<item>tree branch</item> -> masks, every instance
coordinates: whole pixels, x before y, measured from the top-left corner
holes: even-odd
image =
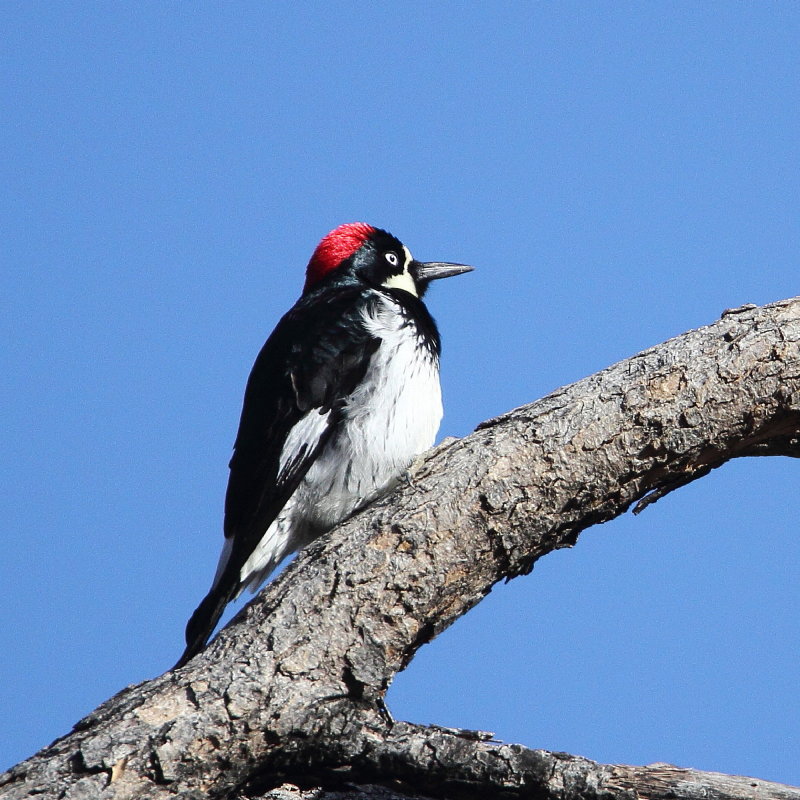
[[[371,777],[377,782],[392,776],[395,788],[458,800],[483,800],[487,797],[520,798],[540,797],[561,800],[579,797],[586,800],[615,797],[631,798],[646,797],[652,800],[673,800],[676,796],[694,800],[732,800],[756,796],[762,800],[799,800],[800,789],[750,778],[683,769],[666,764],[654,764],[646,766],[604,765],[577,756],[509,745],[442,728],[397,723],[352,767],[357,778]]]
[[[315,775],[318,788],[333,785],[344,776],[354,783],[400,780],[405,793],[428,792],[437,797],[486,793],[564,798],[650,796],[694,799],[701,791],[720,797],[799,797],[797,790],[747,779],[729,778],[656,765],[642,768],[597,765],[575,757],[497,744],[389,721],[381,701],[394,675],[407,665],[419,648],[481,600],[498,580],[527,573],[542,554],[574,544],[581,531],[706,474],[731,458],[749,455],[797,455],[800,427],[800,299],[727,313],[712,326],[689,332],[482,425],[472,435],[432,450],[410,485],[376,503],[303,551],[289,568],[238,615],[205,652],[182,669],[119,693],[78,724],[74,731],[0,777],[2,797],[164,797],[171,795],[222,797],[277,791],[281,783]]]

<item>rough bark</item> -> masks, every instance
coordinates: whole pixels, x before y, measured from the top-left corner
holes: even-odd
[[[543,553],[573,545],[582,529],[621,514],[636,502],[639,508],[737,456],[800,454],[800,298],[763,307],[728,310],[716,324],[677,337],[528,405],[484,423],[466,439],[448,442],[431,452],[409,485],[372,506],[302,552],[289,570],[261,593],[207,649],[184,668],[120,692],[75,726],[74,731],[0,777],[1,797],[220,797],[321,798],[393,797],[692,798],[800,798],[800,790],[759,781],[655,765],[640,767],[601,765],[577,757],[494,743],[482,734],[392,722],[381,701],[393,676],[408,664],[418,648],[479,602],[497,581],[526,573]]]

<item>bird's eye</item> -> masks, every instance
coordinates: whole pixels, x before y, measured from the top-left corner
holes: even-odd
[[[398,255],[394,251],[390,251],[385,254],[385,258],[391,265],[396,266],[398,265],[399,261]]]

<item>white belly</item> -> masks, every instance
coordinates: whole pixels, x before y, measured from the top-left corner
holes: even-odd
[[[432,359],[411,358],[417,351],[404,343],[389,360],[382,356],[383,345],[375,355],[374,367],[366,381],[354,392],[344,410],[345,421],[311,468],[298,493],[306,502],[307,519],[316,527],[327,529],[393,486],[418,455],[432,446],[442,417],[441,397],[437,363]]]
[[[297,489],[242,568],[240,579],[254,590],[285,556],[338,523],[356,510],[392,488],[418,455],[432,446],[442,415],[438,360],[435,354],[419,347],[416,327],[402,318],[392,300],[380,294],[383,303],[373,315],[365,316],[364,322],[369,331],[383,340],[372,358],[366,376],[344,404],[342,420]],[[296,427],[314,428],[307,415]]]

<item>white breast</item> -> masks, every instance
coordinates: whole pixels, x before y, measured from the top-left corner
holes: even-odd
[[[364,379],[345,402],[342,420],[294,493],[241,570],[241,579],[254,590],[282,558],[394,486],[417,456],[432,446],[442,418],[438,357],[431,349],[422,346],[418,329],[396,301],[382,293],[374,292],[378,302],[372,310],[364,313],[363,324],[372,335],[382,340],[372,357]],[[297,424],[290,434],[281,458],[282,466],[299,441],[316,440],[327,417],[321,419],[318,411],[313,410]]]
[[[364,379],[348,399],[343,409],[344,419],[332,440],[308,473],[306,485],[316,495],[314,523],[329,527],[391,487],[419,454],[432,447],[442,416],[442,407],[437,354],[420,345],[419,333],[413,321],[403,315],[400,305],[385,295],[375,292],[380,302],[362,319],[368,331],[382,340],[371,361]]]

